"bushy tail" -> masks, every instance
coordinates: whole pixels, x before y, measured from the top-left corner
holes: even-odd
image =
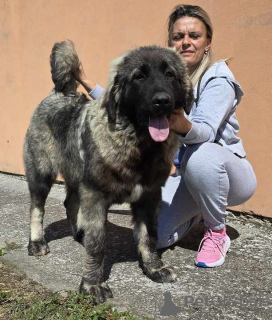
[[[67,92],[76,91],[77,84],[75,79],[74,74],[78,72],[80,65],[80,61],[74,46],[73,42],[69,40],[64,40],[66,41],[59,42],[54,45],[50,57],[51,71],[52,77],[53,83],[54,81],[56,91],[63,92]]]

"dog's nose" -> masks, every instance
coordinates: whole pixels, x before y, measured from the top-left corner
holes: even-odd
[[[171,102],[171,98],[169,94],[165,92],[158,92],[153,96],[153,100],[152,101],[154,106],[161,107],[166,106]]]

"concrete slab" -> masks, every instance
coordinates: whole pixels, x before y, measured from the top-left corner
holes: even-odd
[[[141,319],[145,316],[157,319],[258,319],[267,320],[272,318],[272,276],[271,267],[272,248],[271,244],[272,230],[270,222],[231,215],[228,221],[228,233],[232,241],[232,245],[225,264],[219,268],[209,269],[196,268],[193,263],[199,243],[203,234],[203,227],[200,225],[192,230],[184,239],[175,246],[163,252],[162,256],[164,261],[172,265],[178,275],[177,282],[170,284],[156,284],[144,276],[138,265],[137,253],[133,238],[130,213],[127,205],[114,206],[110,209],[107,228],[107,254],[105,275],[115,297],[108,302],[122,310],[128,310]],[[30,277],[53,291],[62,292],[69,290],[77,290],[80,282],[84,259],[84,248],[72,239],[70,228],[66,220],[63,204],[65,194],[64,185],[54,185],[46,204],[45,227],[45,235],[50,247],[51,251],[47,256],[37,258],[27,256],[27,250],[29,223],[29,199],[26,181],[21,177],[0,174],[0,249],[8,246],[11,250],[5,255],[0,257],[0,261],[11,263],[15,265]]]

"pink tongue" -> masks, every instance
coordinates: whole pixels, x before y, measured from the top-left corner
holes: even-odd
[[[163,116],[159,118],[150,118],[149,121],[149,131],[151,136],[154,141],[161,142],[166,140],[169,134],[169,125],[166,116]]]

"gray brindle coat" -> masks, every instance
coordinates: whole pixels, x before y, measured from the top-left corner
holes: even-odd
[[[109,207],[114,203],[130,202],[135,231],[138,239],[138,248],[144,273],[151,279],[158,282],[173,282],[176,276],[171,267],[164,265],[156,252],[157,230],[157,216],[161,198],[161,190],[170,172],[173,157],[178,145],[178,136],[172,130],[165,142],[156,142],[151,137],[148,129],[149,117],[161,117],[165,115],[169,118],[174,109],[183,108],[188,114],[192,99],[192,92],[185,66],[178,53],[171,49],[154,46],[141,47],[128,52],[114,61],[111,68],[108,85],[103,95],[97,101],[90,101],[76,92],[77,84],[73,75],[79,70],[79,60],[72,42],[67,41],[54,44],[51,56],[51,71],[55,87],[49,96],[43,100],[35,110],[25,139],[24,150],[24,159],[31,200],[30,214],[31,218],[30,237],[28,249],[30,255],[45,255],[50,251],[43,234],[44,205],[52,184],[58,173],[64,178],[67,191],[65,202],[67,216],[72,228],[74,238],[85,246],[87,255],[85,269],[80,287],[81,292],[94,295],[96,303],[100,303],[112,296],[111,290],[104,281],[103,275],[105,244],[105,226]]]

